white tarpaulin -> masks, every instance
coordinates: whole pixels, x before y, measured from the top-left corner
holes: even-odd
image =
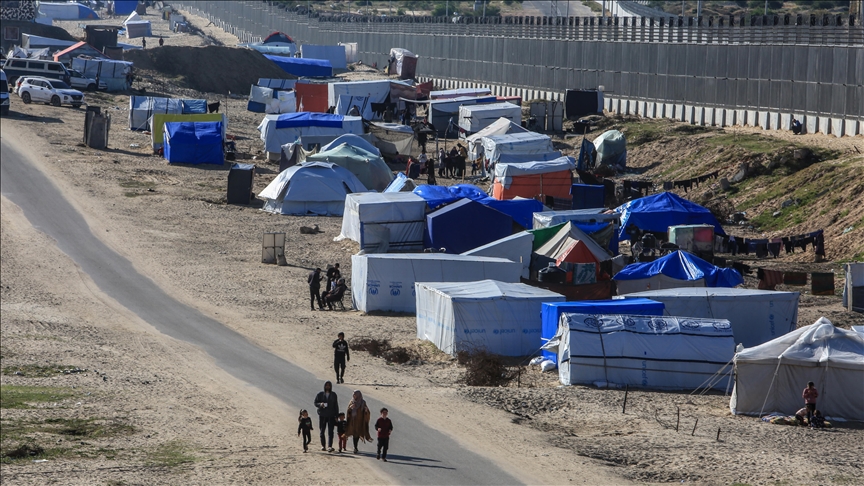
[[[371,113],[371,103],[382,103],[389,102],[390,92],[390,80],[386,79],[384,80],[362,81],[328,83],[328,106],[336,107],[339,100],[340,96],[359,97],[363,97],[368,98],[369,109]],[[369,119],[380,119],[371,114]]]
[[[497,162],[503,154],[514,155],[540,155],[555,152],[550,136],[532,132],[526,132],[524,133],[514,133],[484,137],[481,139],[486,159],[493,162]]]
[[[459,111],[458,125],[460,129],[468,133],[474,133],[486,128],[501,118],[506,119],[514,123],[521,123],[522,115],[522,110],[520,106],[506,102],[475,105],[460,106]]]
[[[391,48],[390,53],[390,58],[395,60],[395,74],[402,75],[403,62],[406,57],[415,58],[415,60],[418,56],[410,51],[406,49],[402,48]]]
[[[549,211],[534,213],[533,220],[533,228],[536,229],[554,226],[570,221],[579,222],[613,222],[616,228],[619,226],[621,214],[616,212],[606,213],[607,209],[603,208],[593,208],[591,209],[583,209],[559,211]]]
[[[410,192],[389,192],[387,193],[373,193],[351,194],[345,198],[341,234],[333,240],[350,239],[360,243],[360,249],[369,253],[377,253],[389,251],[401,251],[418,250],[423,248],[423,235],[425,227],[426,200]]]
[[[506,118],[499,118],[499,119],[477,132],[467,137],[469,160],[475,160],[483,156],[483,147],[481,139],[486,136],[501,135],[509,133],[521,133],[528,132],[528,130]]]
[[[471,282],[415,283],[417,314],[417,338],[433,342],[443,352],[453,355],[460,351],[472,351],[482,349],[495,354],[506,356],[527,356],[539,353],[542,320],[540,313],[543,302],[564,302],[565,297],[557,293],[520,283],[507,283],[490,280]]]
[[[687,288],[678,288],[660,289],[626,294],[623,298],[646,298],[665,303],[668,314],[673,315],[707,318],[722,318],[730,321],[736,343],[740,343],[747,347],[753,347],[788,333],[797,327],[799,293],[736,288],[713,287]],[[674,279],[676,283],[686,285],[686,282]]]
[[[412,155],[411,149],[415,136],[413,129],[409,126],[394,123],[376,122],[372,122],[369,127],[370,133],[375,137],[374,142],[383,154],[391,156],[400,155]]]
[[[576,168],[573,158],[566,156],[547,161],[528,162],[520,163],[499,163],[495,165],[494,173],[495,177],[494,180],[500,181],[505,188],[509,188],[512,183],[513,177],[528,175],[534,175],[571,170]]]
[[[492,93],[490,88],[462,88],[458,89],[430,91],[430,99],[435,100],[448,99],[466,97],[473,97],[488,96]]]
[[[721,372],[712,388],[726,390],[729,380],[721,371],[733,357],[736,348],[729,321],[721,319],[702,319],[686,317],[611,315],[596,315],[563,313],[560,318],[558,332],[543,348],[557,352],[561,384],[593,384],[598,382],[658,389],[693,390],[706,385],[715,373]]]
[[[864,335],[835,327],[828,319],[822,317],[813,324],[798,329],[776,339],[755,347],[745,349],[735,355],[735,383],[729,407],[734,414],[756,415],[777,412],[787,415],[793,415],[803,404],[802,393],[808,382],[813,381],[818,391],[817,407],[825,416],[842,418],[849,420],[864,421]]]
[[[527,279],[530,275],[530,267],[534,236],[531,232],[524,231],[492,242],[474,249],[462,253],[462,255],[496,257],[522,263],[522,277]]]
[[[498,258],[467,256],[438,253],[352,255],[352,296],[355,309],[365,312],[375,311],[416,312],[416,306],[414,282],[464,282],[488,279],[510,282],[520,282],[521,264]]]
[[[346,47],[342,45],[322,45],[302,44],[300,47],[301,57],[311,59],[324,59],[329,60],[333,69],[347,69]]]
[[[367,190],[354,174],[338,165],[321,162],[313,162],[293,166],[281,172],[258,196],[265,200],[263,211],[279,214],[335,216],[342,215],[347,194],[361,193]]]
[[[364,131],[362,117],[344,117],[342,127],[301,126],[276,129],[279,115],[266,115],[257,129],[261,134],[260,140],[264,141],[266,151],[278,154],[281,152],[281,146],[286,144],[295,142],[302,137],[313,137],[330,136],[334,138],[347,133],[363,135]]]
[[[354,107],[358,108],[356,112],[366,120],[371,120],[374,115],[368,96],[356,96],[340,95],[335,106],[334,114],[347,115]]]

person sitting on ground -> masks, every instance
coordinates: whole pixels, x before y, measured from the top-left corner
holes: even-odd
[[[333,310],[333,303],[341,301],[347,288],[344,278],[340,278],[337,282],[336,286],[333,291],[325,293],[323,300],[327,306],[329,310]]]
[[[793,118],[791,122],[791,129],[794,135],[800,135],[802,132],[802,127],[803,129],[801,122],[794,118]]]
[[[815,410],[811,418],[809,426],[812,428],[825,428],[825,419],[820,410]]]
[[[795,413],[795,417],[798,421],[800,425],[805,426],[807,425],[807,421],[805,419],[807,415],[807,408],[805,407],[800,409]]]

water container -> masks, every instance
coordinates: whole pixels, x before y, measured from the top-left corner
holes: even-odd
[[[548,267],[538,271],[538,281],[546,283],[553,283],[564,284],[566,279],[566,272],[556,266],[555,262],[549,263]]]

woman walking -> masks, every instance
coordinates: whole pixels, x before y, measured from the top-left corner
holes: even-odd
[[[358,443],[361,438],[364,442],[372,440],[369,431],[369,424],[371,416],[371,412],[363,398],[362,394],[359,390],[355,390],[347,409],[347,425],[345,435],[353,437],[354,453],[359,453],[358,447]]]

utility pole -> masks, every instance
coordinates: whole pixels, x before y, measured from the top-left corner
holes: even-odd
[[[702,7],[703,1],[701,0],[697,0],[697,10],[696,14],[697,18],[702,16]]]
[[[448,19],[449,17],[449,0],[447,0],[446,3],[445,11],[445,15]]]
[[[682,18],[685,17],[685,0],[682,0],[682,15],[681,13]]]
[[[483,7],[483,13],[482,15],[485,19],[486,11],[486,6],[487,0],[484,0]]]
[[[765,1],[764,15],[768,16],[768,0]]]

